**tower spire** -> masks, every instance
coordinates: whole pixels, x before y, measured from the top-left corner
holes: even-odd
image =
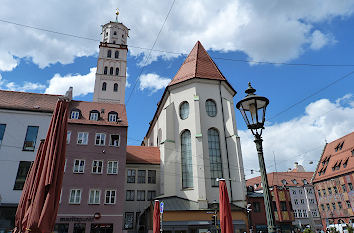
[[[116,8],[116,14],[115,12],[116,16],[116,22],[118,22],[118,18],[119,12],[118,8]]]

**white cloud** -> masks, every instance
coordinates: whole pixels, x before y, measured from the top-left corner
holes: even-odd
[[[127,66],[126,77],[126,88],[128,88],[132,85],[128,82],[129,75],[128,71],[128,67]]]
[[[349,94],[333,102],[327,99],[321,99],[309,104],[306,108],[303,116],[295,118],[289,121],[277,124],[272,124],[266,127],[263,137],[263,141],[264,153],[267,170],[267,172],[275,171],[275,164],[278,171],[286,171],[294,166],[294,162],[298,162],[303,165],[307,171],[314,171],[316,167],[326,141],[330,142],[351,132],[354,130],[354,118],[352,117],[354,113],[354,100],[353,95]],[[242,129],[239,133],[241,139],[241,143],[246,176],[248,179],[250,176],[250,169],[258,170],[258,161],[255,144],[250,132]],[[274,163],[273,151],[275,155],[276,163]],[[310,161],[314,161],[312,165],[309,164]],[[244,123],[239,120],[239,125]]]
[[[200,40],[206,48],[221,51],[241,51],[248,55],[250,59],[258,60],[282,62],[297,58],[308,49],[319,49],[331,42],[333,39],[316,27],[317,23],[323,23],[322,27],[334,17],[345,18],[353,13],[354,1],[348,0],[339,1],[327,0],[316,0],[300,1],[294,0],[284,1],[280,0],[260,1],[236,0],[232,1],[222,0],[216,2],[212,0],[181,0],[176,2],[154,49],[188,53],[196,41]],[[100,40],[100,25],[114,19],[114,10],[117,6],[114,0],[106,1],[104,5],[99,1],[85,1],[81,0],[65,2],[61,1],[53,2],[45,2],[37,0],[15,3],[10,0],[4,0],[2,4],[2,19],[62,32],[96,39]],[[0,22],[0,30],[7,33],[0,33],[0,70],[11,70],[17,65],[17,61],[12,57],[25,58],[31,58],[33,62],[43,67],[59,62],[63,64],[72,63],[75,57],[94,55],[98,50],[98,42],[70,37],[31,29]],[[171,1],[155,0],[146,0],[143,5],[139,0],[126,0],[119,3],[120,12],[119,19],[130,28],[129,45],[151,48],[158,32],[170,7]],[[148,63],[160,56],[164,58],[170,58],[178,55],[152,52],[152,58]],[[138,55],[149,51],[130,47],[131,55]],[[38,14],[28,14],[28,12],[39,12]]]
[[[94,91],[94,87],[96,68],[94,67],[95,68],[90,68],[90,72],[89,73],[84,75],[76,74],[71,74],[63,76],[59,74],[55,74],[49,81],[49,85],[47,89],[46,88],[45,93],[50,94],[65,94],[69,87],[73,87],[73,96],[81,96],[85,95]]]
[[[161,77],[157,74],[153,73],[147,73],[149,74],[144,74],[140,76],[140,84],[139,89],[142,90],[146,89],[151,91],[153,93],[159,90],[164,88],[168,85],[171,80],[167,78]]]
[[[0,89],[8,90],[13,91],[19,91],[23,92],[30,91],[37,91],[44,90],[46,86],[42,84],[38,83],[28,82],[29,81],[24,81],[23,84],[18,84],[14,82],[10,82],[7,80],[2,78],[1,74],[0,76]]]

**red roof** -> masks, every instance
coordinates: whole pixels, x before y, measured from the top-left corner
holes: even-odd
[[[334,177],[349,173],[354,171],[354,132],[347,135],[327,144],[322,154],[321,158],[317,167],[313,182],[318,182],[324,180],[330,179]]]
[[[127,146],[126,149],[126,163],[129,164],[160,164],[160,152],[158,147],[146,146]]]
[[[305,184],[304,181],[305,179],[309,184],[313,175],[313,172],[273,172],[268,174],[267,175],[269,188],[270,187],[277,185],[278,186],[284,186],[283,181],[284,180],[286,181],[285,186],[302,186]],[[246,186],[251,186],[255,187],[255,190],[262,190],[261,181],[261,177],[259,176],[247,180],[246,182]]]
[[[49,113],[53,112],[58,99],[59,95],[54,95],[34,93],[24,92],[10,91],[0,90],[0,109],[22,110],[26,111],[45,112],[49,112]]]
[[[97,102],[91,102],[79,101],[71,100],[69,108],[70,112],[75,109],[80,110],[81,114],[80,119],[68,119],[68,123],[83,124],[99,125],[120,126],[128,126],[127,116],[126,109],[124,104],[109,103]],[[89,116],[91,110],[97,110],[100,114],[100,118],[98,121],[90,120]],[[119,121],[115,122],[108,122],[108,116],[109,112],[117,112]]]
[[[199,41],[195,45],[175,76],[172,80],[169,85],[173,85],[193,78],[202,78],[207,79],[222,80],[226,81],[225,77],[222,74],[207,52]]]

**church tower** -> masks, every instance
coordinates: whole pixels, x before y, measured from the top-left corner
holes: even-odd
[[[115,22],[111,21],[102,26],[102,40],[99,46],[99,53],[95,81],[93,102],[107,102],[125,104],[126,71],[127,67],[127,54],[128,50],[127,45],[127,41],[129,29],[123,24],[117,21]]]

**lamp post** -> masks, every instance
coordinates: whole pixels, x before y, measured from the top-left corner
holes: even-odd
[[[268,182],[265,165],[263,153],[262,142],[262,130],[264,129],[264,125],[266,108],[270,101],[265,97],[255,95],[256,90],[248,82],[248,89],[244,92],[248,95],[236,104],[236,108],[239,109],[245,121],[247,126],[251,131],[255,138],[254,142],[255,142],[258,155],[259,164],[264,195],[264,200],[267,220],[268,230],[269,233],[275,232],[274,218],[273,215],[271,203],[271,197],[269,189]]]

